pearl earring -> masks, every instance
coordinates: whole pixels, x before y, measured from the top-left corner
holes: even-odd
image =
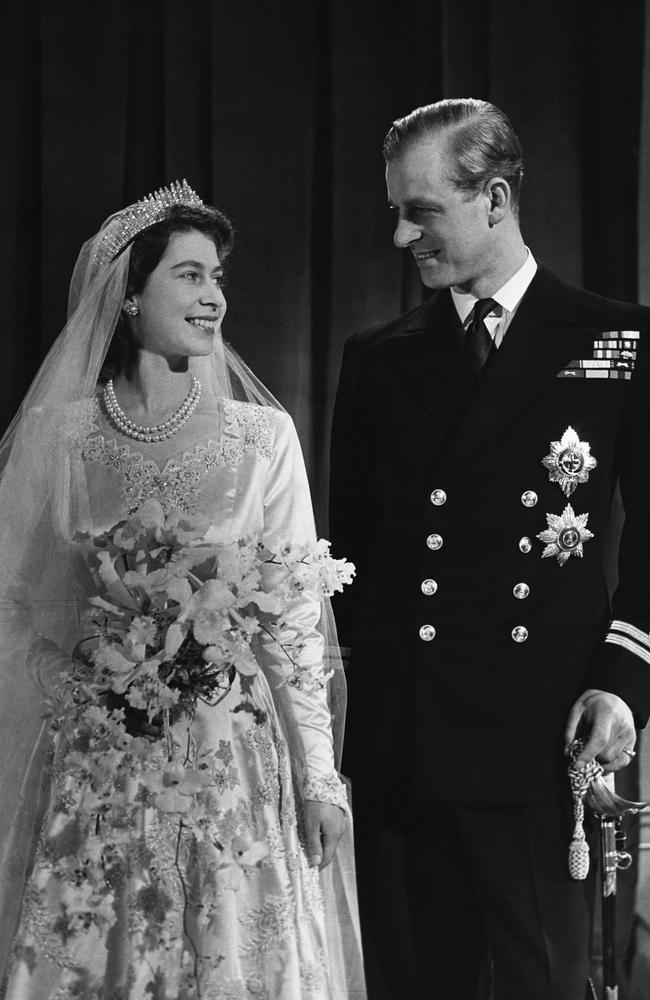
[[[137,304],[129,302],[125,302],[123,308],[124,310],[129,316],[134,317],[139,314],[139,309]]]

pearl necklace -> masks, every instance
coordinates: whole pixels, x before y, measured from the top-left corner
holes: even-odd
[[[198,404],[202,389],[200,381],[192,374],[192,384],[189,392],[179,408],[172,416],[162,423],[154,426],[144,426],[138,425],[129,419],[121,408],[117,400],[112,379],[108,380],[104,388],[103,395],[104,406],[112,422],[121,433],[136,440],[147,442],[155,442],[170,438],[185,424]]]

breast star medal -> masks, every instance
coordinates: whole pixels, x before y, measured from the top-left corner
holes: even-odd
[[[576,515],[571,505],[567,504],[561,516],[553,514],[546,514],[548,528],[537,534],[537,538],[546,544],[541,558],[555,556],[560,566],[564,565],[571,556],[583,557],[583,543],[595,536],[586,526],[589,514]]]
[[[565,496],[569,497],[579,484],[589,481],[589,474],[597,465],[596,459],[591,456],[589,443],[581,441],[570,425],[563,434],[561,440],[550,442],[550,453],[542,461],[543,465],[549,470],[549,480],[559,484]]]

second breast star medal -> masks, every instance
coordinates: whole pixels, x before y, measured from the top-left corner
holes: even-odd
[[[572,556],[583,558],[583,543],[594,537],[592,532],[586,528],[589,513],[576,515],[571,505],[567,504],[562,515],[546,514],[548,528],[535,536],[546,544],[541,558],[556,556],[560,567]]]
[[[552,441],[550,445],[550,452],[542,461],[543,465],[549,470],[549,480],[559,484],[566,497],[570,497],[578,484],[585,483],[589,480],[589,474],[597,465],[596,459],[591,455],[589,443],[581,441],[570,425],[565,431],[559,441]]]

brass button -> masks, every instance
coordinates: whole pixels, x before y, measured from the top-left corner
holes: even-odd
[[[447,496],[446,492],[442,489],[436,489],[431,492],[430,496],[430,500],[433,505],[437,506],[441,506],[445,504],[447,500]]]
[[[527,536],[523,536],[519,541],[518,546],[522,553],[527,554],[531,551],[532,547],[532,543],[531,539]]]
[[[538,496],[534,491],[530,490],[526,490],[521,497],[521,501],[524,506],[529,508],[533,507],[537,504],[538,500]]]
[[[530,588],[525,582],[520,582],[515,585],[513,589],[513,593],[516,599],[524,599],[528,597],[530,592]]]
[[[428,642],[434,639],[436,632],[435,628],[431,624],[427,624],[420,627],[419,631],[419,635],[422,640]]]
[[[437,582],[431,578],[427,578],[421,582],[421,589],[422,593],[426,596],[432,596],[437,592],[438,586]]]
[[[518,643],[522,643],[526,641],[528,637],[528,631],[526,627],[522,626],[516,626],[512,631],[511,635],[513,640]]]
[[[426,544],[431,550],[436,551],[440,549],[443,545],[443,540],[442,536],[436,533],[432,533],[427,537]]]

